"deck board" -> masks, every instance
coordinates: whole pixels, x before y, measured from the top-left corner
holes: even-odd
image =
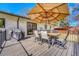
[[[68,41],[66,45],[68,47],[65,49],[57,45],[52,46],[54,45],[52,45],[49,49],[48,46],[48,45],[49,44],[45,43],[41,45],[40,46],[39,42],[35,42],[34,39],[34,37],[33,37],[26,39],[21,41],[21,42],[24,47],[28,52],[28,53],[32,53],[34,57],[35,56],[74,56],[72,55],[77,56],[79,56],[79,50],[78,52],[79,48],[79,44],[78,43],[70,42]],[[8,56],[6,55],[15,56],[23,56],[21,55],[26,56],[27,56],[27,55],[20,44],[18,44],[20,43],[13,39],[11,40],[6,42],[6,43],[5,47],[0,55],[1,56]],[[71,39],[72,39],[72,38],[71,37]]]
[[[51,56],[55,56],[58,52],[60,48],[58,47],[60,46],[56,46],[56,50],[52,52],[54,53],[51,53]]]
[[[62,54],[62,57],[65,53],[65,50],[67,50],[67,47],[66,49],[62,48],[61,47],[56,55],[57,56],[61,56]]]
[[[67,56],[72,56],[73,52],[73,48],[74,46],[72,42],[69,42],[69,46],[70,44],[67,54]]]
[[[66,45],[67,47],[68,48],[64,49],[61,55],[62,56],[66,56],[70,45],[69,46],[69,41]]]
[[[47,52],[53,48],[51,46],[49,50],[48,46],[44,49],[43,50],[43,51],[39,53],[39,56],[43,56],[47,53],[49,53]],[[45,46],[45,45],[44,44],[44,46]]]
[[[79,42],[77,45],[77,56],[79,56]]]
[[[79,43],[74,43],[74,56],[79,56]]]
[[[45,49],[49,49],[45,46],[43,44],[40,48],[39,46],[39,50],[38,48],[37,51],[34,55],[34,56],[37,55],[38,56],[41,51],[42,53]]]
[[[42,51],[37,54],[39,56],[43,54],[44,52],[48,50],[48,49],[47,45],[43,50],[42,48]]]
[[[52,48],[52,52],[55,48],[55,46],[51,47],[49,48],[51,49],[48,49],[43,53],[40,55],[45,56],[50,53],[50,52]]]
[[[56,46],[53,46],[53,48],[52,46],[50,50],[47,51],[49,52],[45,51],[48,52],[43,55],[45,56],[50,56],[52,52],[53,53],[56,49]]]

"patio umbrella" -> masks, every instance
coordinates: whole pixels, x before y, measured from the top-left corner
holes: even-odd
[[[32,21],[38,23],[52,24],[53,23],[65,18],[65,17],[69,15],[68,6],[66,3],[37,3],[35,7],[33,8],[32,9],[28,14],[28,17],[31,18]]]

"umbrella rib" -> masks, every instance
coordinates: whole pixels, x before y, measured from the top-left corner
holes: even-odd
[[[52,10],[59,7],[60,6],[64,5],[66,3],[64,3],[53,8],[48,10],[49,11],[46,11],[38,2],[37,5],[41,7],[44,11],[45,12],[44,13],[48,12],[51,12],[51,9]],[[34,14],[43,13],[42,11],[37,13],[28,13],[30,14]],[[70,15],[67,13],[68,14],[65,13],[60,13],[58,14],[63,14]],[[56,13],[58,12],[53,12],[51,13]]]
[[[61,14],[57,13],[59,14],[53,19],[57,19],[57,17]],[[60,12],[58,8],[57,7],[58,12]]]
[[[47,11],[50,11],[54,9],[59,7],[60,6],[64,5],[65,3],[62,4],[57,6]]]
[[[38,5],[43,9],[45,14],[46,14],[46,19],[47,17],[47,11],[43,8],[45,7],[41,6],[38,2],[37,5]],[[40,15],[41,15],[41,14],[40,13]]]
[[[42,21],[42,20],[38,18],[42,16],[40,15],[33,20],[35,20],[36,19]]]
[[[70,15],[65,13],[64,13],[52,12],[51,13],[61,14]],[[36,13],[30,13],[30,15],[33,14],[43,13],[44,12],[40,12]]]
[[[34,21],[35,19],[40,20],[40,22],[43,21],[43,18],[46,18],[49,19],[50,17],[55,17],[53,19],[56,19],[58,21],[58,18],[57,17],[61,16],[61,13],[62,15],[70,15],[68,13],[63,13],[59,11],[58,7],[62,6],[62,5],[64,5],[65,3],[59,5],[51,9],[48,10],[47,12],[42,5],[40,3],[37,3],[38,6],[43,10],[43,11],[39,12],[38,13],[36,12],[36,13],[31,13],[29,14],[30,16],[31,14],[40,14],[40,15],[38,15],[39,16],[34,18]],[[54,11],[52,11],[53,9],[57,8],[58,9],[58,12],[54,12]],[[58,14],[58,15],[56,15],[56,17],[53,14]],[[51,21],[50,20],[46,20],[51,22],[52,20]],[[40,13],[44,13],[44,15]],[[39,17],[42,17],[42,18],[39,18]],[[46,16],[44,17],[44,15]],[[43,12],[43,11],[45,11]],[[50,13],[52,13],[50,14]],[[50,15],[48,16],[48,15]]]
[[[37,18],[42,16],[41,15],[40,15],[37,17],[33,19],[39,19]]]
[[[62,14],[68,15],[70,14],[62,13],[53,12],[51,13]]]
[[[61,14],[57,14],[59,15],[53,19],[56,19],[58,21],[57,17]],[[53,14],[52,16],[54,17]]]
[[[41,6],[38,2],[37,5],[42,8],[42,11],[43,9],[45,13],[46,11],[43,6]]]
[[[52,12],[52,15],[50,16],[54,17]],[[57,17],[59,16],[59,12]],[[58,8],[57,8],[58,9]],[[59,10],[58,10],[59,11]]]

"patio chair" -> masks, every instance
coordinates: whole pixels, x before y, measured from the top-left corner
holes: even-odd
[[[51,38],[50,40],[47,34],[47,31],[40,31],[41,40],[42,44],[43,42],[47,42],[48,44],[48,48],[50,48],[51,44]]]
[[[67,39],[69,35],[70,31],[68,30],[65,38],[62,40],[55,39],[55,40],[53,44],[53,45],[56,44],[64,48],[66,48],[65,45],[67,43]]]
[[[40,40],[40,38],[39,34],[37,30],[32,31],[34,32],[35,42]]]

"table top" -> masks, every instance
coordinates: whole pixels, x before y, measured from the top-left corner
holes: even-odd
[[[61,34],[59,33],[48,32],[47,34],[50,36],[59,36]],[[40,32],[37,33],[40,35]]]
[[[61,34],[59,33],[48,33],[48,35],[53,36],[59,36]]]

